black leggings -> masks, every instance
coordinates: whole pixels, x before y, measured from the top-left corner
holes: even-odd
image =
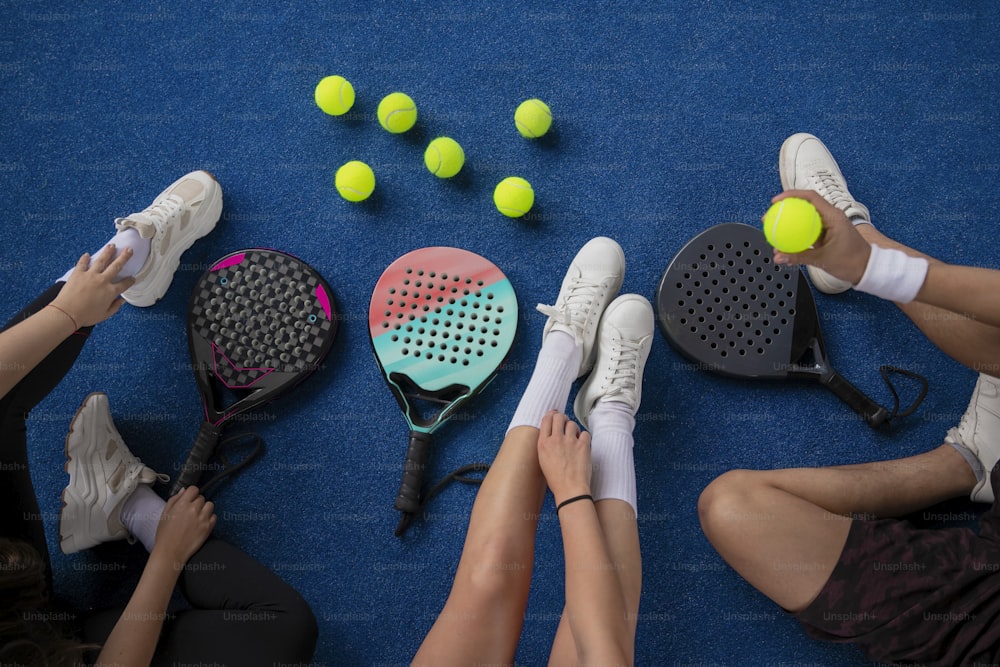
[[[291,587],[257,561],[235,547],[216,539],[210,539],[189,561],[179,580],[179,587],[192,608],[168,615],[152,665],[213,664],[247,667],[258,665],[270,667],[277,663],[307,663],[312,659],[318,635],[317,621],[305,600]],[[61,380],[73,365],[91,331],[88,327],[69,336],[0,401],[0,536],[24,540],[33,546],[45,561],[48,590],[53,591],[51,567],[39,507],[28,468],[26,422],[29,413]],[[117,609],[89,615],[84,622],[84,641],[101,643],[107,638],[123,610]],[[46,306],[58,293],[64,283],[57,283],[7,323],[4,329],[15,325]]]

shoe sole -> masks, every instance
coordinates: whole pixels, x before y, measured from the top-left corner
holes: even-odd
[[[137,292],[131,288],[122,295],[126,302],[137,307],[149,307],[161,300],[166,293],[180,264],[180,258],[195,242],[212,232],[221,217],[222,207],[222,192],[220,187],[215,190],[214,196],[201,205],[208,206],[212,214],[206,218],[210,223],[202,227],[192,226],[188,235],[178,240],[169,253],[161,258],[161,266],[146,288]],[[203,171],[218,185],[218,181],[211,172]],[[174,184],[167,187],[168,191]]]
[[[66,438],[64,451],[66,458],[63,470],[69,474],[70,480],[62,495],[59,522],[60,547],[64,554],[71,554],[94,546],[101,542],[80,541],[80,536],[92,534],[90,516],[88,512],[81,512],[81,516],[69,516],[66,511],[66,507],[85,507],[94,503],[94,499],[102,500],[91,468],[84,463],[91,452],[79,450],[83,443],[75,440],[73,435],[86,433],[89,425],[80,422],[80,417],[93,397],[103,395],[103,392],[93,392],[87,396],[74,415]]]

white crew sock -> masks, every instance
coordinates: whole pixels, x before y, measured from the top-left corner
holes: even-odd
[[[563,331],[551,330],[546,337],[538,356],[534,370],[509,426],[508,431],[519,426],[532,426],[538,428],[545,414],[551,410],[565,411],[571,387],[578,374],[582,357],[582,345],[576,343],[572,335]]]
[[[121,520],[126,529],[141,542],[148,552],[152,552],[159,523],[160,517],[166,504],[167,503],[148,486],[141,483],[123,505],[121,513]]]
[[[595,502],[604,499],[616,499],[626,501],[637,513],[637,494],[633,452],[635,419],[630,405],[615,400],[600,400],[595,405],[588,418],[591,436],[591,452],[593,467],[591,483],[591,493]]]
[[[144,239],[135,228],[130,227],[119,232],[99,250],[91,255],[91,258],[99,254],[108,245],[113,243],[116,247],[116,257],[127,248],[132,248],[134,254],[125,265],[119,275],[120,278],[132,277],[141,269],[150,253],[152,239]],[[75,267],[69,270],[55,282],[67,282]]]

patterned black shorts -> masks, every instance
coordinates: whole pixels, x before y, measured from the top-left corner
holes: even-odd
[[[810,606],[796,615],[809,635],[822,640],[856,643],[870,659],[888,663],[953,666],[1000,664],[1000,507],[996,504],[981,517],[979,533],[967,528],[928,529],[915,527],[908,522],[897,520],[854,520],[840,559],[823,590]],[[991,482],[995,491],[1000,483],[1000,465],[992,471]]]

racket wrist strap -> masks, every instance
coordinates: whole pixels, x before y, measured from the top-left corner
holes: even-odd
[[[883,248],[872,243],[871,252],[865,272],[854,289],[899,303],[908,303],[915,299],[925,281],[929,265],[926,259],[911,256],[900,250]]]

